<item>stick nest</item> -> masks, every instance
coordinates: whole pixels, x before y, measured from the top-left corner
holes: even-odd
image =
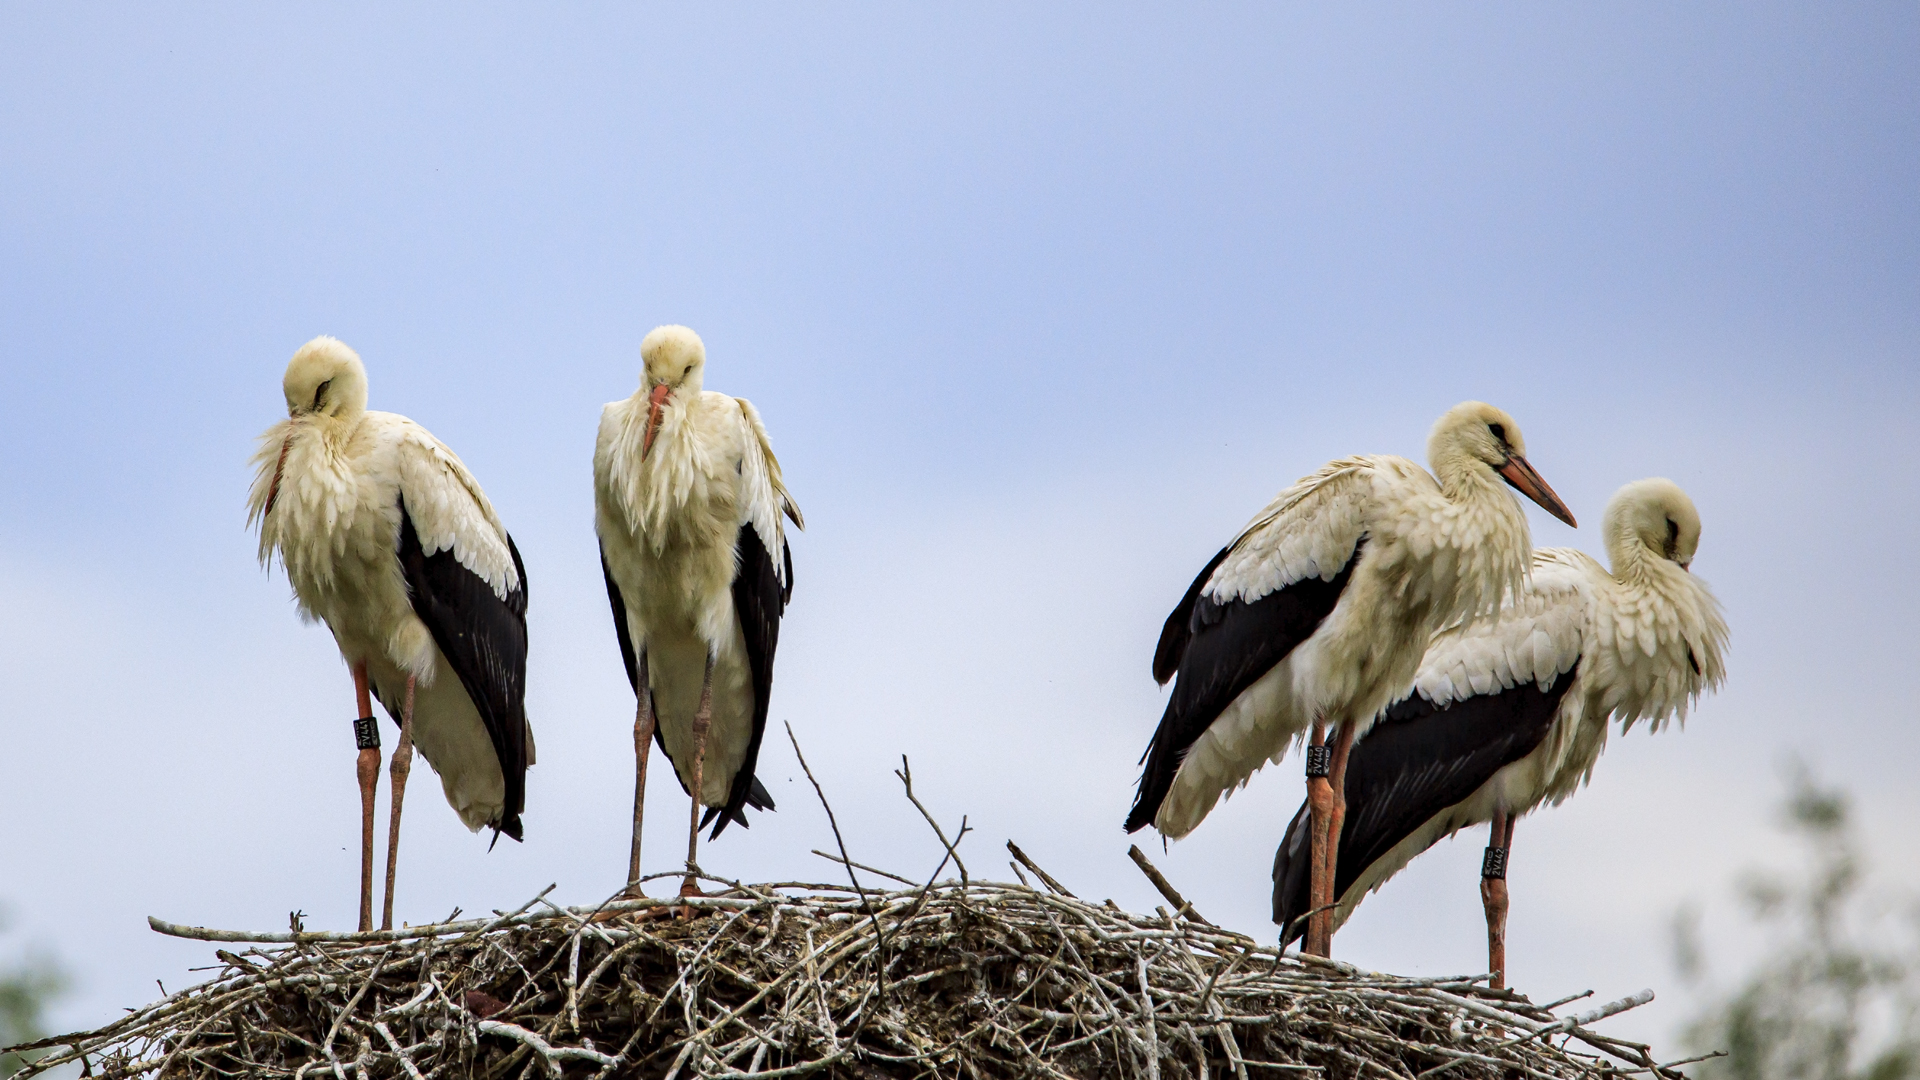
[[[1288,954],[1190,917],[1140,915],[1021,884],[953,880],[891,891],[796,883],[750,886],[730,881],[719,895],[682,901],[617,899],[595,908],[564,909],[537,898],[513,913],[389,932],[244,934],[154,923],[157,930],[206,940],[247,943],[241,953],[219,949],[217,975],[97,1030],[29,1044],[45,1054],[21,1076],[80,1060],[86,1075],[109,1077],[702,1077],[1228,1077],[1420,1078],[1437,1069],[1451,1080],[1553,1079],[1628,1074],[1680,1077],[1649,1059],[1646,1047],[1597,1035],[1478,978],[1406,979]]]

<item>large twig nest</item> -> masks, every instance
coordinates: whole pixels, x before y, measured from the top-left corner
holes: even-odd
[[[219,949],[219,975],[100,1029],[33,1044],[50,1052],[23,1075],[79,1059],[96,1076],[403,1077],[1072,1077],[1418,1077],[1443,1065],[1450,1080],[1528,1076],[1545,1080],[1655,1070],[1644,1047],[1596,1035],[1481,979],[1404,979],[1290,955],[1195,920],[1137,915],[1023,885],[952,881],[884,893],[810,884],[738,885],[707,899],[621,901],[593,909],[562,909],[537,899],[513,914],[381,934],[247,934],[154,924],[160,931],[249,945],[241,954]]]

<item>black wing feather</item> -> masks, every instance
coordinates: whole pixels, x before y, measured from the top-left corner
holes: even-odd
[[[1206,565],[1194,580],[1180,602],[1166,619],[1154,654],[1152,672],[1156,683],[1164,685],[1177,673],[1193,634],[1191,623],[1194,607],[1206,583],[1235,545],[1230,544],[1221,549]]]
[[[1223,605],[1200,594],[1203,584],[1227,553],[1218,554],[1174,613],[1188,610],[1184,640],[1163,630],[1161,652],[1177,654],[1178,677],[1160,723],[1142,760],[1144,764],[1135,803],[1124,825],[1130,833],[1152,822],[1188,749],[1236,698],[1315,631],[1335,608],[1365,547],[1363,537],[1346,563],[1330,581],[1312,577],[1287,585],[1251,602],[1236,600]],[[1162,657],[1156,654],[1156,675]]]
[[[414,612],[428,628],[437,646],[454,670],[487,729],[504,778],[505,800],[500,819],[490,824],[516,841],[521,840],[525,774],[530,758],[525,706],[527,647],[527,575],[510,534],[506,542],[520,582],[502,600],[487,582],[459,563],[451,548],[426,556],[402,498],[397,552]],[[398,716],[393,703],[383,702],[391,715]]]
[[[1435,816],[1472,795],[1505,766],[1528,756],[1546,737],[1578,668],[1577,664],[1543,691],[1532,681],[1495,693],[1474,696],[1441,708],[1417,693],[1392,707],[1352,748],[1345,780],[1347,811],[1339,846],[1333,896],[1341,897],[1374,861],[1382,857]],[[1308,910],[1310,889],[1308,807],[1301,805],[1273,862],[1273,920],[1282,926],[1282,946],[1304,934],[1305,921],[1293,922]]]
[[[612,574],[602,548],[601,561],[622,660],[631,687],[637,695],[639,691],[637,659],[632,640],[623,596]]]
[[[731,820],[749,826],[742,808],[749,805],[761,810],[773,810],[773,800],[754,774],[767,718],[780,619],[792,590],[791,550],[782,542],[782,558],[787,578],[782,582],[772,556],[750,522],[741,525],[736,543],[736,573],[731,589],[737,618],[742,628],[754,693],[754,711],[749,743],[724,807],[710,809],[706,820],[719,819],[708,839],[717,838]]]
[[[764,725],[765,709],[759,702],[764,701],[766,690],[770,689],[772,643],[777,640],[777,622],[780,615],[776,611],[772,636],[767,647],[766,684],[763,688],[759,669],[755,667],[756,709],[756,727],[749,747],[747,770],[750,782],[743,801],[738,798],[739,780],[736,776],[734,795],[729,801],[730,818],[748,827],[738,802],[761,810],[774,809],[774,801],[761,782],[751,775],[751,764],[755,760]],[[623,595],[602,552],[601,561],[622,660],[631,687],[637,695],[639,691],[637,657],[633,644]],[[786,583],[781,593],[782,609],[792,590],[792,566],[789,548],[785,553]],[[673,764],[662,730],[656,725],[655,741],[664,756]],[[720,808],[708,808],[700,822],[703,828],[720,812]],[[738,611],[740,586],[737,580],[733,589]],[[753,636],[750,631],[747,635],[751,661]]]

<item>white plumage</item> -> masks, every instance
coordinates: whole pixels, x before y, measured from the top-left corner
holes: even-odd
[[[1150,820],[1163,835],[1182,838],[1200,823],[1222,795],[1243,784],[1264,764],[1280,760],[1317,718],[1330,726],[1363,727],[1411,682],[1428,638],[1438,626],[1493,613],[1524,582],[1530,541],[1527,523],[1516,501],[1503,487],[1501,469],[1524,463],[1524,441],[1511,417],[1489,405],[1471,402],[1452,409],[1436,423],[1428,448],[1438,479],[1407,459],[1384,455],[1339,459],[1284,491],[1239,534],[1201,584],[1199,599],[1220,608],[1252,604],[1305,581],[1333,582],[1365,548],[1322,620],[1212,716],[1175,716],[1182,697],[1179,685],[1148,759],[1160,751],[1171,720],[1202,726],[1178,755],[1177,771]],[[1196,634],[1185,605],[1168,620],[1167,634]],[[1530,468],[1524,469],[1549,509],[1568,516]],[[1208,678],[1183,664],[1180,680]]]
[[[1580,551],[1562,548],[1537,550],[1531,582],[1498,621],[1449,627],[1435,636],[1415,680],[1413,694],[1439,709],[1420,723],[1449,724],[1454,706],[1532,684],[1545,692],[1559,676],[1574,672],[1537,747],[1493,773],[1472,794],[1421,822],[1363,870],[1341,894],[1336,918],[1343,923],[1362,898],[1439,840],[1470,825],[1493,821],[1499,812],[1514,818],[1566,799],[1590,779],[1614,721],[1625,730],[1644,720],[1656,731],[1672,720],[1683,720],[1691,702],[1723,681],[1727,626],[1708,586],[1688,570],[1700,537],[1699,517],[1691,500],[1671,481],[1650,478],[1624,486],[1609,502],[1603,524],[1611,571]],[[1355,749],[1356,761],[1370,750],[1365,740]]]
[[[705,346],[690,329],[667,325],[649,333],[641,346],[645,368],[638,392],[603,409],[594,458],[596,524],[624,659],[631,680],[646,672],[660,742],[687,791],[695,787],[694,721],[711,659],[711,718],[697,803],[720,812],[715,835],[731,820],[744,821],[741,805],[772,806],[751,775],[765,718],[779,618],[793,583],[782,515],[803,526],[757,411],[748,401],[702,389]]]
[[[1344,810],[1343,791],[1348,749],[1374,716],[1410,683],[1432,632],[1448,622],[1489,616],[1523,584],[1530,544],[1525,517],[1501,483],[1510,484],[1571,525],[1574,518],[1525,459],[1523,439],[1511,416],[1487,404],[1467,401],[1441,416],[1428,441],[1434,475],[1399,457],[1379,456],[1340,459],[1285,491],[1203,570],[1165,623],[1153,665],[1157,681],[1178,677],[1144,764],[1128,831],[1153,823],[1165,836],[1182,837],[1195,828],[1221,797],[1304,736],[1316,743],[1309,757],[1315,917],[1306,948],[1323,956],[1329,953],[1332,925],[1326,914]],[[1317,761],[1327,729],[1334,734],[1324,762]]]
[[[262,434],[249,501],[249,526],[258,525],[260,560],[282,562],[303,617],[327,624],[362,693],[370,689],[400,721],[414,679],[411,737],[440,777],[446,799],[470,830],[491,825],[519,839],[524,769],[533,762],[533,741],[524,713],[526,582],[514,545],[485,494],[457,456],[422,427],[401,415],[367,410],[367,376],[358,355],[337,339],[321,336],[300,348],[282,380],[289,417]],[[396,779],[403,784],[406,764],[396,749]]]

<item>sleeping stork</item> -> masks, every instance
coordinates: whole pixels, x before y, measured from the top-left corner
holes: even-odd
[[[793,569],[780,517],[804,529],[801,512],[786,488],[761,417],[748,401],[702,389],[705,353],[701,338],[684,326],[654,328],[642,341],[642,384],[633,396],[604,406],[594,456],[596,528],[619,647],[637,701],[634,731],[636,782],[627,880],[630,894],[638,896],[645,779],[649,747],[656,740],[692,799],[684,895],[694,895],[698,830],[717,817],[710,840],[734,820],[747,827],[743,807],[773,810],[773,800],[753,773],[765,727],[780,620],[792,590]]]
[[[1245,783],[1266,761],[1278,761],[1294,741],[1308,735],[1315,908],[1331,903],[1331,869],[1344,811],[1342,791],[1349,747],[1365,725],[1411,683],[1431,633],[1452,621],[1490,616],[1524,581],[1530,544],[1527,522],[1507,483],[1571,526],[1574,517],[1525,458],[1522,435],[1510,415],[1490,405],[1468,401],[1446,412],[1432,429],[1427,450],[1434,474],[1397,455],[1338,459],[1282,492],[1203,568],[1165,623],[1152,665],[1156,682],[1177,681],[1147,752],[1127,831],[1153,824],[1165,837],[1182,838],[1198,825],[1222,794]],[[1306,951],[1327,956],[1333,926],[1324,911],[1316,916]]]
[[[378,698],[400,729],[389,767],[392,784],[383,928],[391,930],[398,842],[405,786],[416,743],[441,780],[445,796],[467,827],[521,839],[525,770],[534,762],[534,745],[524,706],[527,648],[525,572],[517,549],[480,486],[455,454],[425,429],[402,415],[369,410],[366,372],[358,355],[338,339],[321,335],[299,349],[282,379],[288,417],[262,435],[249,502],[249,527],[258,524],[262,565],[280,559],[304,619],[325,621],[353,677],[358,711],[354,723],[362,814],[360,929],[370,929],[375,794],[381,752],[369,696]]]
[[[1564,548],[1535,551],[1530,583],[1497,622],[1451,626],[1434,636],[1410,692],[1388,709],[1352,751],[1347,779],[1349,806],[1334,878],[1338,926],[1362,899],[1431,845],[1467,826],[1487,821],[1492,831],[1481,874],[1494,987],[1504,986],[1508,859],[1515,819],[1543,805],[1558,805],[1589,780],[1615,718],[1625,731],[1644,719],[1654,731],[1685,716],[1688,704],[1723,681],[1727,628],[1711,591],[1688,571],[1700,538],[1700,520],[1691,499],[1670,480],[1650,479],[1627,484],[1609,502],[1602,525],[1612,572],[1580,551]],[[1301,807],[1275,857],[1273,910],[1285,943],[1299,935],[1298,916],[1309,909],[1307,807]]]

